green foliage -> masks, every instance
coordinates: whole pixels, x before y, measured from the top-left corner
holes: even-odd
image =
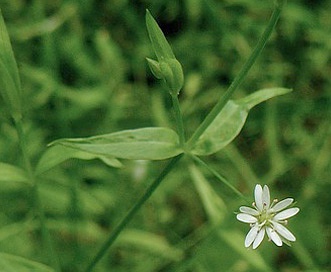
[[[274,96],[281,95],[287,93],[292,90],[281,88],[274,88],[270,89],[266,89],[258,91],[244,98],[237,100],[238,101],[229,100],[222,110],[200,137],[197,142],[192,151],[193,154],[200,155],[209,155],[214,153],[225,147],[227,145],[239,134],[247,118],[249,110],[256,105]]]
[[[19,257],[7,254],[1,253],[0,254],[0,268],[2,271],[13,272],[18,271],[27,272],[31,271],[40,272],[50,272],[54,271],[54,270],[44,265]]]
[[[22,100],[22,96],[17,66],[11,46],[4,20],[0,10],[0,92],[11,114],[14,119],[20,119],[22,114],[22,110],[21,106]]]
[[[330,47],[330,1],[276,1],[245,0],[223,1],[206,0],[115,1],[17,1],[2,0],[2,16],[0,24],[0,271],[84,271],[100,248],[144,194],[147,200],[134,214],[129,223],[92,271],[142,272],[157,271],[256,271],[330,271],[331,257],[328,248],[330,223],[330,126],[331,84],[329,71]],[[301,213],[288,224],[298,240],[290,247],[277,247],[265,241],[256,251],[244,249],[244,239],[248,228],[235,221],[235,213],[247,198],[250,203],[255,183],[268,184],[275,196],[295,198]],[[192,145],[186,142],[199,126],[237,75],[262,33],[274,4],[284,8],[280,20],[264,50],[239,87],[208,127]],[[294,89],[293,93],[256,105],[289,89],[271,87],[282,86]],[[172,114],[172,102],[176,103],[175,96],[180,101],[180,110]],[[168,164],[164,161],[181,153],[187,153],[181,160],[177,157]],[[146,196],[151,185],[156,184],[157,190]],[[179,123],[179,114],[183,117],[183,134]],[[245,90],[265,90],[251,94]],[[152,75],[166,82],[161,85]],[[203,162],[197,160],[196,155],[203,155]],[[23,112],[23,124],[18,123]],[[171,96],[163,90],[169,88]]]
[[[98,155],[112,156],[116,158],[136,160],[160,160],[170,158],[182,153],[182,151],[179,146],[179,142],[177,134],[173,130],[165,128],[144,128],[140,129],[122,131],[109,134],[103,135],[80,139],[64,139],[53,142],[52,145],[62,145],[73,149],[77,149],[91,154],[95,156]]]

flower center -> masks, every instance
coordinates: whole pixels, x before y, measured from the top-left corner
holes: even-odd
[[[269,209],[263,208],[263,209],[259,215],[258,216],[258,221],[259,225],[263,226],[264,225],[270,225],[270,220],[274,217],[274,213],[270,212]]]

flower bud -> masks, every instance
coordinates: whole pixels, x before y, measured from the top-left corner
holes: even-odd
[[[159,62],[156,61],[152,59],[148,58],[146,58],[148,65],[153,75],[158,79],[162,79],[163,77],[160,67]]]
[[[183,85],[184,79],[184,77],[182,67],[179,61],[175,59],[167,59],[165,60],[160,62],[159,65],[162,74],[166,84],[170,90],[171,95],[178,95]]]

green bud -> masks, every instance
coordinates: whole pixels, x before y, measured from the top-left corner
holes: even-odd
[[[158,79],[162,79],[163,77],[160,67],[159,62],[156,61],[152,59],[148,58],[146,58],[148,65],[150,69],[154,76]]]
[[[161,71],[166,84],[170,90],[171,95],[178,95],[183,85],[184,81],[184,77],[182,67],[180,63],[175,59],[168,59],[163,61],[162,60],[159,64],[160,68]]]
[[[167,86],[170,90],[171,95],[178,95],[183,85],[184,77],[182,67],[178,60],[176,58],[173,52],[162,31],[155,20],[152,16],[148,10],[146,12],[146,24],[149,36],[155,53],[157,57],[157,61],[147,58],[148,64],[152,72],[156,78],[160,79],[164,79]]]

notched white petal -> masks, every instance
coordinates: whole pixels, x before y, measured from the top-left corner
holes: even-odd
[[[295,215],[299,212],[299,208],[295,207],[296,208],[290,208],[280,212],[281,213],[276,214],[273,219],[277,221],[280,220],[288,219],[289,218]]]
[[[249,214],[244,213],[241,213],[237,214],[236,218],[240,221],[246,223],[256,223],[258,221],[257,218]]]
[[[245,247],[249,247],[253,242],[255,239],[257,235],[258,231],[259,228],[257,224],[253,226],[250,230],[246,236],[245,241]]]
[[[273,206],[271,210],[274,212],[276,212],[280,211],[284,209],[293,203],[294,199],[292,198],[287,198],[277,203]]]
[[[265,228],[262,228],[257,234],[255,239],[253,243],[253,249],[256,249],[261,243],[264,237],[265,233]]]
[[[241,212],[246,213],[252,215],[259,215],[259,212],[257,210],[250,207],[245,206],[241,206],[239,209]]]
[[[263,207],[262,192],[262,186],[259,184],[258,183],[255,187],[254,194],[255,198],[255,202],[256,206],[257,207],[259,211],[262,211]]]
[[[264,185],[263,190],[262,197],[262,201],[265,206],[266,209],[268,209],[270,205],[270,193],[269,189],[267,185]]]
[[[267,227],[267,234],[270,239],[271,240],[278,246],[282,246],[282,244],[283,244],[281,239],[279,235],[278,235],[276,231],[269,227]]]
[[[294,235],[285,227],[283,225],[276,222],[272,222],[274,228],[276,232],[289,241],[293,242],[297,240],[296,239]]]

